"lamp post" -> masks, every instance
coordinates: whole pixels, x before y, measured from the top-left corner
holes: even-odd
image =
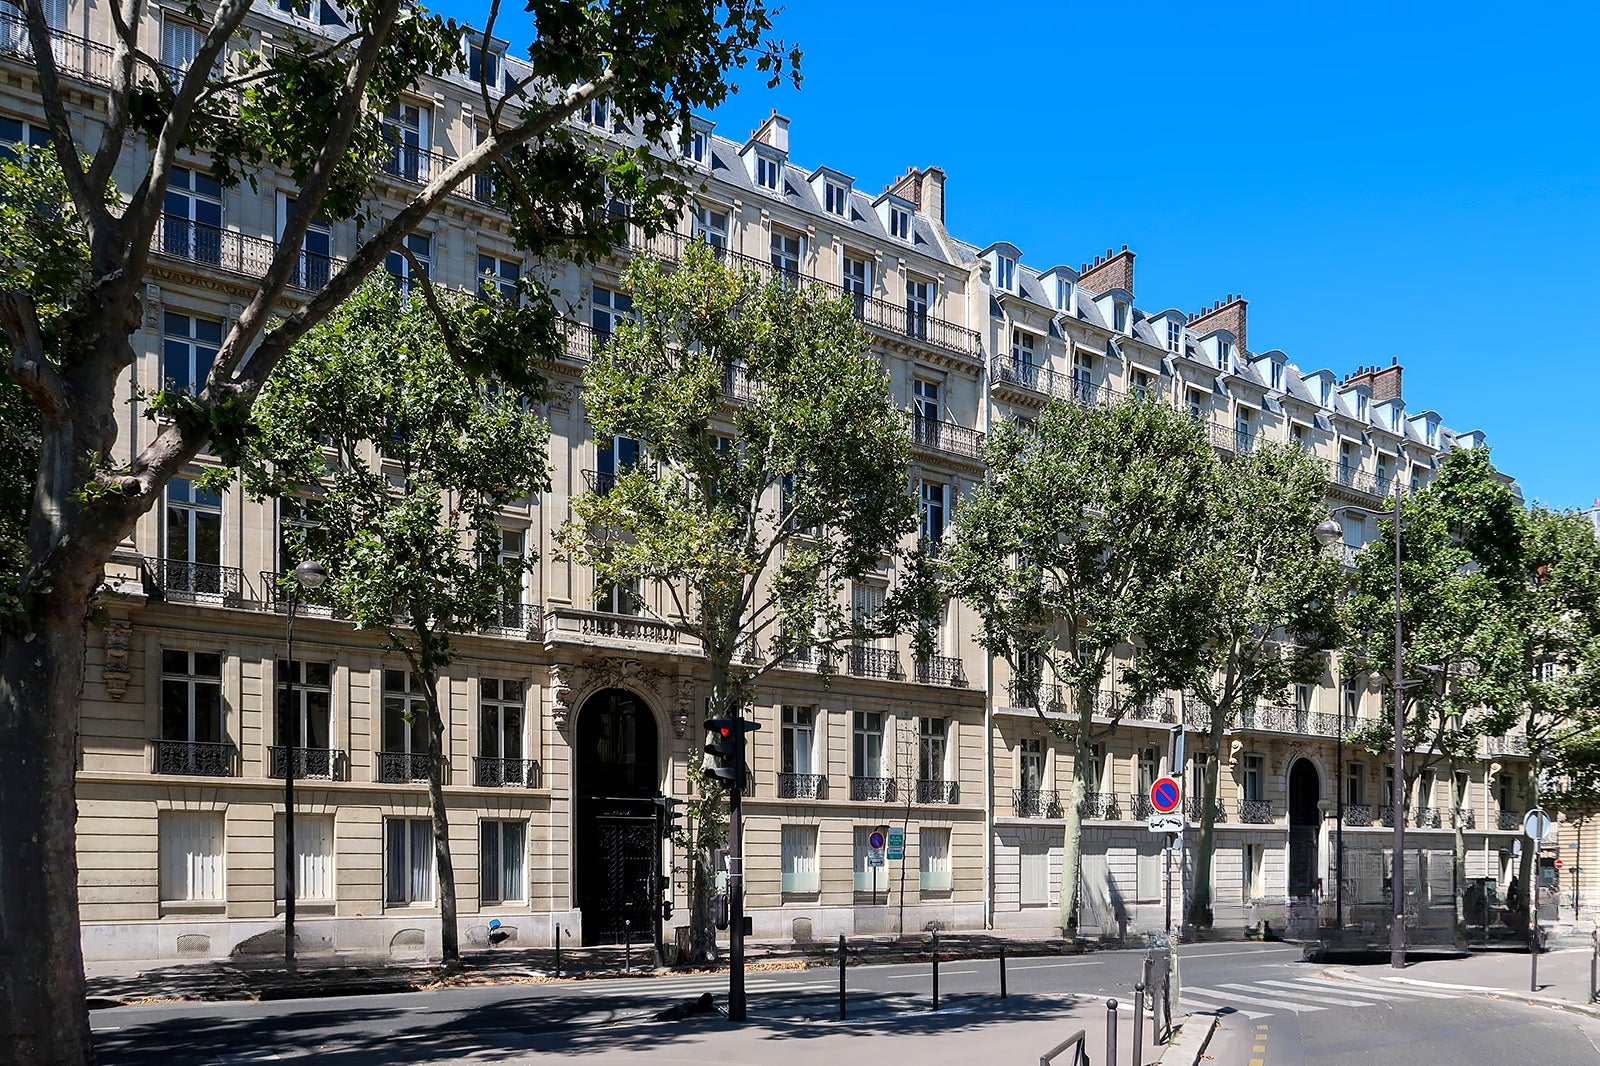
[[[328,575],[325,567],[319,562],[307,560],[296,565],[288,591],[286,632],[287,674],[287,689],[283,719],[284,734],[281,738],[284,757],[284,814],[285,936],[284,955],[287,974],[296,974],[294,921],[296,898],[296,854],[294,840],[294,766],[299,727],[299,709],[295,704],[296,686],[293,627],[299,592],[302,588],[315,590],[324,583]]]

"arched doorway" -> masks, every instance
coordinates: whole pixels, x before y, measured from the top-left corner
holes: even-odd
[[[1320,820],[1322,816],[1319,804],[1321,796],[1320,777],[1312,761],[1301,757],[1291,767],[1288,779],[1289,864],[1288,890],[1291,897],[1309,895],[1316,886]]]
[[[656,877],[660,866],[660,838],[653,799],[660,794],[659,748],[655,718],[643,701],[627,690],[609,688],[587,699],[576,720],[574,763],[574,901],[583,918],[583,944],[621,943],[625,939],[654,944],[657,913]]]

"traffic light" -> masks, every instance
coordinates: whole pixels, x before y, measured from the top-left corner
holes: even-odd
[[[726,930],[729,926],[729,899],[725,893],[713,896],[713,919],[715,927],[719,930]]]
[[[679,834],[684,828],[679,821],[680,813],[679,809],[685,801],[670,797],[658,797],[653,800],[658,812],[658,824],[662,839],[671,839]]]
[[[740,787],[746,775],[744,753],[746,743],[744,735],[761,728],[760,723],[735,717],[707,719],[704,725],[711,738],[704,750],[714,758],[715,762],[710,771],[712,776],[727,783],[731,787]]]
[[[671,877],[665,874],[657,874],[658,891],[661,893],[660,910],[662,921],[669,921],[673,913],[673,905],[671,895]]]

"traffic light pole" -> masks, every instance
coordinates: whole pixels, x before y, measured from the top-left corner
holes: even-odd
[[[741,734],[739,744],[740,757],[736,765],[739,770],[730,790],[729,848],[730,856],[730,868],[728,884],[729,898],[730,961],[728,1019],[734,1022],[743,1022],[746,1018],[746,998],[744,964],[744,874],[742,844],[742,778],[744,740]]]

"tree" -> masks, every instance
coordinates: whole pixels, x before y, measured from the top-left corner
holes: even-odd
[[[1481,738],[1506,732],[1524,701],[1525,669],[1521,647],[1526,579],[1520,503],[1511,488],[1496,476],[1486,448],[1451,452],[1433,483],[1412,495],[1401,507],[1401,624],[1404,659],[1416,676],[1402,679],[1407,756],[1402,784],[1409,810],[1393,812],[1398,819],[1430,806],[1429,797],[1415,794],[1417,782],[1431,776],[1437,766],[1447,771],[1451,792],[1451,819],[1455,831],[1454,866],[1458,918],[1465,881],[1465,819],[1456,813],[1466,807],[1456,772],[1462,762],[1477,758]],[[1386,687],[1388,712],[1351,733],[1351,741],[1380,756],[1393,751],[1395,580],[1393,519],[1380,523],[1380,536],[1358,555],[1354,586],[1345,606],[1347,632],[1358,635],[1345,669],[1352,679],[1365,674]]]
[[[594,569],[597,587],[661,587],[671,610],[657,619],[698,644],[707,657],[713,717],[739,715],[750,706],[755,682],[769,671],[794,658],[829,669],[832,649],[865,631],[842,607],[846,584],[873,575],[913,527],[915,505],[906,485],[909,442],[905,415],[893,405],[887,375],[847,299],[722,267],[708,247],[696,243],[673,271],[649,260],[635,260],[625,278],[639,322],[625,323],[584,372],[584,404],[597,436],[637,440],[641,459],[595,493],[577,497],[558,540],[573,559]],[[711,851],[721,843],[720,790],[713,779],[690,768],[698,795],[689,815],[696,829],[691,955],[704,958],[714,946],[710,915]],[[650,612],[649,599],[635,595],[634,606]]]
[[[1111,407],[1083,407],[1054,401],[1031,427],[1007,422],[992,433],[985,452],[991,475],[955,516],[951,547],[939,556],[949,593],[966,599],[981,617],[981,646],[1009,663],[1013,676],[1052,734],[1073,742],[1074,775],[1065,817],[1060,925],[1072,931],[1086,793],[1097,788],[1090,746],[1113,734],[1123,710],[1189,678],[1204,638],[1189,612],[1174,609],[1175,573],[1203,547],[1216,462],[1201,425],[1156,401],[1130,399]],[[1132,661],[1120,669],[1124,701],[1104,709],[1095,699],[1119,649],[1138,648]],[[1040,685],[1059,684],[1066,716],[1051,715]],[[1094,721],[1102,708],[1111,714],[1108,725]]]
[[[203,33],[192,63],[177,73],[144,51],[155,15],[134,0],[120,0],[109,9],[115,29],[106,103],[86,141],[76,136],[42,0],[24,0],[25,23],[64,197],[49,213],[63,238],[31,262],[0,258],[0,315],[11,350],[8,372],[38,412],[41,453],[28,512],[28,552],[18,589],[22,619],[0,632],[0,748],[12,754],[0,784],[0,1009],[4,1038],[22,1063],[91,1061],[78,928],[74,815],[76,719],[86,647],[85,620],[109,557],[176,474],[209,442],[221,454],[292,345],[332,312],[458,184],[489,167],[518,243],[531,255],[583,260],[608,252],[634,225],[657,228],[681,200],[686,183],[671,163],[645,148],[616,150],[574,133],[567,120],[587,103],[604,97],[634,122],[641,145],[660,144],[669,130],[686,128],[689,111],[714,107],[727,96],[727,73],[750,62],[773,78],[792,72],[798,54],[769,38],[770,12],[763,0],[688,3],[675,0],[529,0],[528,75],[500,86],[480,80],[486,135],[395,210],[377,203],[370,187],[373,162],[383,150],[381,115],[425,76],[461,70],[463,28],[407,0],[361,0],[343,7],[349,26],[343,37],[285,39],[269,53],[231,47],[253,5],[244,0],[190,8]],[[229,186],[275,171],[293,202],[259,284],[225,335],[208,378],[193,394],[164,396],[161,428],[148,445],[124,464],[115,455],[117,385],[132,362],[147,263],[179,149],[209,156],[214,174]],[[314,218],[363,221],[361,244],[316,293],[285,314],[279,310]],[[542,348],[556,346],[556,294],[533,288],[528,294],[547,315]],[[0,193],[8,228],[29,195],[8,182]],[[110,194],[110,177],[132,171],[126,197]],[[605,209],[612,200],[632,201],[633,219]],[[500,3],[491,0],[484,35],[494,32]],[[127,147],[142,140],[150,150],[136,162]]]
[[[253,408],[244,457],[244,483],[252,493],[294,501],[306,525],[298,527],[297,556],[322,561],[330,572],[322,601],[360,628],[383,633],[388,649],[404,655],[424,695],[425,715],[406,714],[407,726],[423,725],[425,771],[430,799],[445,962],[458,960],[455,884],[443,787],[446,729],[437,694],[440,674],[456,657],[452,634],[495,626],[508,604],[520,604],[520,590],[533,559],[502,560],[498,513],[506,504],[549,487],[546,425],[529,410],[543,395],[476,380],[450,359],[434,314],[386,282],[370,281],[293,348]],[[453,307],[457,318],[470,318],[472,308]]]
[[[1236,723],[1240,711],[1265,699],[1286,702],[1293,684],[1314,681],[1322,671],[1326,652],[1338,644],[1339,564],[1315,542],[1311,531],[1325,517],[1323,469],[1299,448],[1270,444],[1222,465],[1210,503],[1209,540],[1181,571],[1192,587],[1183,597],[1209,638],[1184,689],[1204,708],[1208,719],[1198,751],[1207,752],[1189,924],[1208,928],[1212,922],[1211,872],[1219,769],[1224,733]]]

